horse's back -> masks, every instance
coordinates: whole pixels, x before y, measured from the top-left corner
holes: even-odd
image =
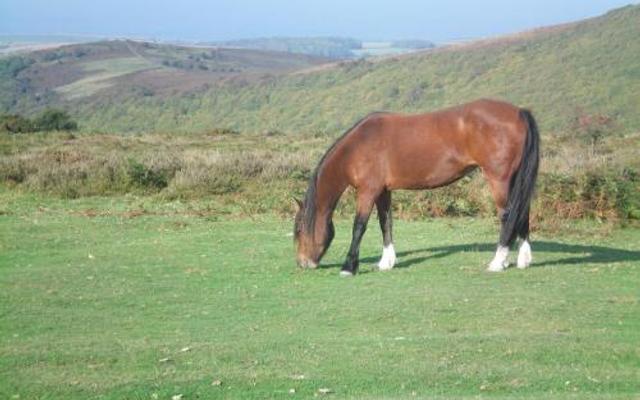
[[[390,189],[404,188],[413,189],[439,187],[453,182],[478,165],[491,169],[493,164],[512,164],[518,161],[514,155],[523,144],[522,123],[519,118],[519,108],[511,104],[496,100],[482,99],[470,103],[433,112],[413,115],[390,113],[379,113],[373,114],[361,121],[347,137],[343,147],[349,155],[346,167],[350,173],[352,186],[373,185],[382,185]]]

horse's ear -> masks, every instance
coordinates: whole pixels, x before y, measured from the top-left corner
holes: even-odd
[[[297,206],[298,210],[302,209],[303,205],[302,201],[296,198],[293,198],[294,201]]]

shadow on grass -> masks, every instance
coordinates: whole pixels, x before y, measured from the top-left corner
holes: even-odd
[[[598,264],[634,261],[640,261],[640,251],[634,251],[601,246],[591,246],[542,241],[536,241],[531,244],[535,260],[530,267],[540,267],[556,265],[571,265],[588,263],[593,264]],[[448,257],[460,253],[483,252],[493,252],[496,248],[496,243],[475,243],[469,244],[435,247],[398,252],[397,256],[399,261],[394,268],[405,268],[428,261]],[[540,262],[535,261],[536,253],[560,253],[559,258],[544,260]],[[361,264],[372,264],[377,263],[379,257],[366,257],[360,259]],[[322,268],[332,268],[341,267],[341,264],[334,263],[320,266]],[[491,255],[487,255],[487,264],[490,260]]]

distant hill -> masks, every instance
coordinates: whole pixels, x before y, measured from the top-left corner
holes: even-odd
[[[273,37],[271,38],[261,38],[214,42],[205,42],[201,44],[232,48],[242,48],[305,54],[337,59],[351,59],[365,57],[385,56],[412,52],[418,50],[430,49],[436,47],[433,42],[425,40],[404,40],[369,42],[364,42],[357,39],[338,37]]]
[[[7,112],[29,112],[40,107],[51,105],[75,107],[77,102],[89,101],[97,106],[126,99],[193,95],[193,91],[205,92],[212,85],[222,81],[232,81],[241,86],[250,82],[323,64],[329,61],[325,58],[302,55],[254,50],[201,47],[189,47],[124,40],[114,40],[91,43],[76,44],[38,51],[23,55],[0,58],[0,110]]]
[[[533,109],[544,131],[566,129],[579,114],[604,114],[612,118],[621,130],[640,130],[640,6],[627,6],[593,19],[493,39],[461,44],[373,61],[364,60],[327,64],[326,59],[286,57],[281,53],[261,52],[260,60],[269,59],[267,63],[256,61],[257,53],[246,53],[254,66],[230,73],[229,68],[242,68],[231,60],[231,50],[218,50],[226,55],[222,60],[194,59],[198,53],[208,53],[211,49],[166,50],[138,43],[120,42],[100,46],[116,46],[117,57],[92,54],[91,62],[72,61],[67,53],[59,64],[48,52],[37,53],[34,63],[25,66],[16,61],[0,82],[1,110],[32,112],[51,104],[65,107],[78,117],[81,127],[88,130],[122,132],[139,131],[163,131],[182,132],[220,127],[259,132],[273,129],[294,132],[326,132],[336,135],[366,113],[376,110],[420,112],[460,103],[480,97],[502,98]],[[108,63],[110,71],[98,79],[92,78],[97,71],[106,70],[100,63]],[[69,62],[79,68],[64,69]],[[60,73],[44,73],[49,68]],[[200,71],[201,64],[210,69]]]
[[[351,38],[331,37],[274,37],[270,38],[260,38],[213,42],[204,42],[201,44],[232,48],[241,48],[294,53],[305,54],[336,59],[342,59],[351,58],[355,55],[354,50],[358,50],[362,48],[362,42],[356,39]]]

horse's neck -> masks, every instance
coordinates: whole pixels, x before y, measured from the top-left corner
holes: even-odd
[[[341,167],[341,162],[339,154],[334,154],[324,162],[321,170],[318,176],[316,194],[316,200],[317,208],[320,217],[325,217],[330,219],[336,206],[338,201],[345,190],[347,186],[346,176],[344,174],[344,168]]]

